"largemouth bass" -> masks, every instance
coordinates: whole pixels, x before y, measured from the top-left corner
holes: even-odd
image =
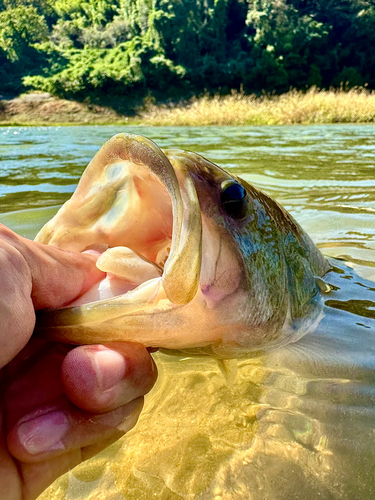
[[[137,135],[119,134],[105,143],[87,167],[71,199],[65,203],[53,219],[44,226],[35,239],[41,243],[54,245],[66,250],[100,252],[97,267],[106,273],[106,279],[66,308],[39,313],[36,330],[51,339],[78,344],[123,340],[139,342],[147,346],[192,353],[209,354],[224,358],[254,355],[295,341],[316,327],[322,317],[321,278],[330,270],[330,266],[309,237],[286,210],[264,193],[197,154],[178,150],[161,150],[153,141]]]

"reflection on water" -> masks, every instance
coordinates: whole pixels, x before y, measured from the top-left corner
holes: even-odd
[[[152,138],[162,147],[175,147],[197,151],[222,166],[240,174],[278,199],[297,219],[327,255],[342,258],[334,263],[337,272],[328,277],[332,290],[326,297],[325,316],[317,331],[296,343],[261,358],[239,362],[236,379],[228,384],[215,359],[174,357],[155,353],[160,373],[157,385],[147,399],[144,413],[136,428],[118,443],[55,483],[41,498],[48,499],[199,499],[205,500],[254,499],[375,499],[375,258],[374,214],[375,210],[375,159],[374,126],[347,126],[208,128],[135,128],[137,132]],[[69,127],[65,128],[0,128],[0,221],[31,238],[40,227],[70,195],[84,167],[105,140],[122,129],[112,127]]]

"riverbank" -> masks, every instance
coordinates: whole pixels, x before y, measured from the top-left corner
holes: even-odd
[[[109,108],[93,105],[88,105],[75,101],[71,101],[55,97],[47,93],[31,93],[22,95],[16,98],[7,100],[0,100],[0,126],[9,125],[24,125],[28,126],[39,125],[50,125],[59,124],[64,125],[103,124],[116,123],[119,119],[119,115]],[[125,116],[121,120],[126,121]]]
[[[0,101],[0,125],[73,125],[96,124],[100,125],[113,124],[143,124],[153,126],[198,126],[221,125],[275,125],[349,123],[375,123],[375,92],[364,89],[353,89],[347,92],[340,90],[323,90],[311,89],[305,93],[293,90],[280,96],[265,95],[260,97],[238,93],[227,96],[205,96],[182,103],[157,105],[146,103],[140,105],[133,116],[120,115],[110,108],[60,99],[47,94],[26,94],[15,99]]]

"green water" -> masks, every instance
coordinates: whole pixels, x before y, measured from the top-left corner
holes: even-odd
[[[147,399],[144,412],[136,428],[118,443],[58,481],[41,497],[60,499],[208,499],[375,499],[375,287],[372,283],[375,279],[375,126],[338,125],[302,127],[122,128],[114,127],[0,128],[0,221],[27,237],[33,237],[40,227],[71,194],[85,166],[106,139],[121,131],[141,133],[154,140],[159,146],[196,151],[223,167],[239,174],[277,199],[291,212],[327,256],[342,258],[348,267],[346,275],[332,279],[340,291],[327,299],[326,315],[316,333],[290,346],[256,360],[241,360],[234,383],[227,383],[215,360],[202,358],[182,358],[155,353],[160,375],[157,385]]]

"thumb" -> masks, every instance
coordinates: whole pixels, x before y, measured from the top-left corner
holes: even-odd
[[[5,241],[19,251],[26,263],[30,271],[31,281],[31,298],[35,310],[47,308],[61,307],[71,302],[91,288],[97,282],[106,275],[95,266],[97,257],[90,254],[83,254],[72,252],[67,252],[52,246],[45,245],[23,238],[4,226],[0,226],[0,238]]]

